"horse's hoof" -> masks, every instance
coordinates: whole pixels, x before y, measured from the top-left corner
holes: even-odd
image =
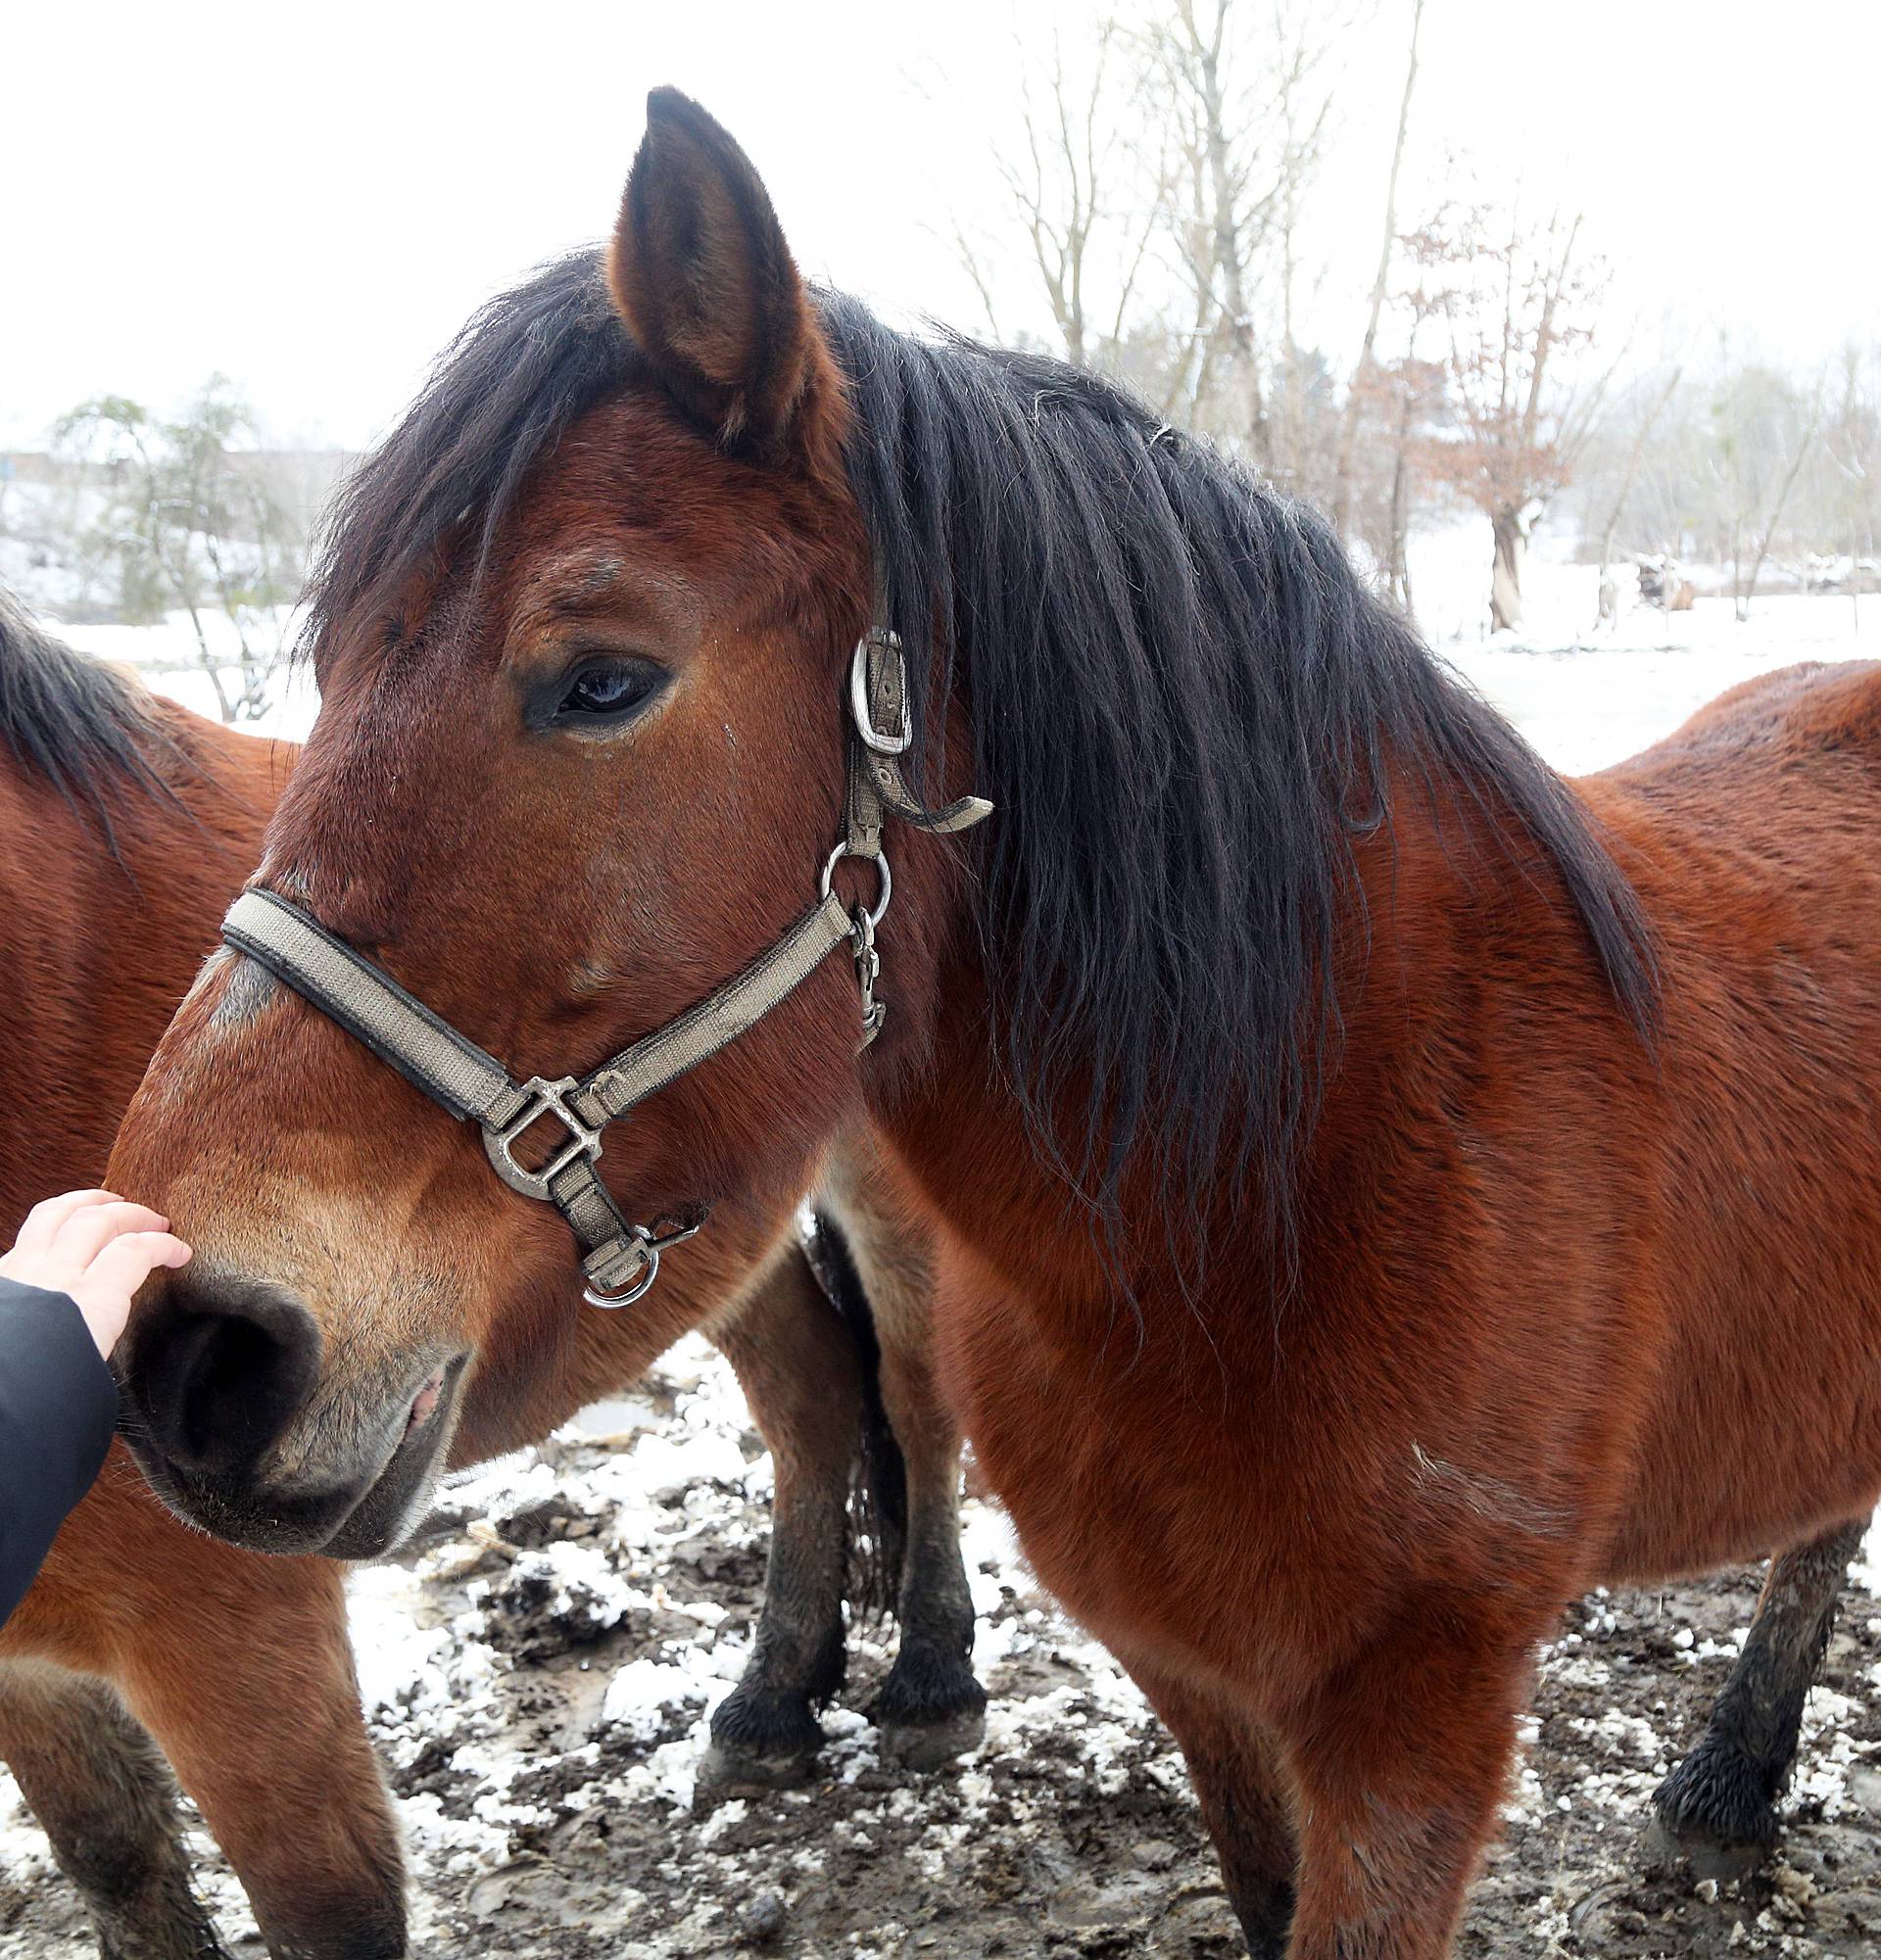
[[[987,1696],[964,1655],[942,1645],[911,1640],[904,1634],[902,1647],[885,1684],[865,1712],[877,1728],[884,1760],[911,1770],[930,1771],[979,1747],[985,1739]]]
[[[716,1709],[711,1724],[710,1741],[695,1779],[696,1800],[709,1805],[741,1793],[796,1788],[814,1779],[825,1738],[807,1697],[796,1692],[752,1691],[741,1686]]]
[[[1779,1835],[1778,1817],[1766,1794],[1768,1775],[1735,1749],[1701,1746],[1664,1781],[1653,1799],[1655,1818],[1648,1837],[1652,1847],[1670,1862],[1685,1862],[1699,1878],[1727,1882],[1748,1876],[1767,1860]]]
[[[880,1748],[885,1760],[917,1773],[934,1770],[980,1747],[986,1737],[986,1713],[982,1706],[934,1722],[917,1723],[879,1718]]]
[[[716,1740],[710,1742],[695,1777],[695,1802],[710,1806],[745,1793],[794,1789],[804,1786],[815,1778],[819,1764],[819,1747],[809,1745],[773,1753],[762,1753]]]
[[[1761,1842],[1735,1842],[1688,1833],[1675,1833],[1657,1817],[1647,1829],[1646,1840],[1649,1854],[1667,1866],[1686,1865],[1695,1878],[1726,1884],[1752,1876],[1767,1859],[1772,1846]]]

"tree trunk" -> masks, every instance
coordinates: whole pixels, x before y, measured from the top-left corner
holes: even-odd
[[[1520,582],[1526,545],[1526,528],[1522,511],[1503,507],[1492,516],[1493,551],[1492,576],[1492,630],[1516,629],[1521,624],[1522,608]]]
[[[1740,588],[1736,601],[1736,620],[1741,624],[1748,619],[1758,581],[1789,497],[1805,459],[1814,442],[1820,422],[1821,398],[1819,387],[1809,425],[1802,437],[1778,492],[1776,500],[1760,537],[1748,583]]]
[[[1386,191],[1383,241],[1371,294],[1368,321],[1340,423],[1335,461],[1335,475],[1331,516],[1334,531],[1344,540],[1348,536],[1351,500],[1351,481],[1365,383],[1370,372],[1388,283],[1392,254],[1396,245],[1396,209],[1397,189],[1418,68],[1418,47],[1423,0],[1414,0],[1410,52]]]
[[[1226,107],[1219,72],[1219,26],[1216,46],[1205,44],[1192,26],[1191,39],[1198,66],[1205,148],[1213,206],[1214,255],[1223,279],[1221,333],[1246,391],[1246,424],[1253,459],[1262,472],[1271,472],[1274,458],[1272,433],[1261,381],[1234,194]]]
[[[1413,398],[1408,382],[1401,392],[1389,510],[1387,591],[1407,620],[1416,623],[1408,558],[1408,541],[1410,506],[1410,450],[1413,421]]]
[[[1660,416],[1670,402],[1682,376],[1682,361],[1674,369],[1664,389],[1639,426],[1624,468],[1619,487],[1603,531],[1600,563],[1600,577],[1603,587],[1607,580],[1616,537],[1647,442]]]

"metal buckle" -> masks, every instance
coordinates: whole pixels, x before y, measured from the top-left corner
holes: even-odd
[[[865,636],[856,645],[852,657],[849,680],[850,710],[857,733],[864,745],[877,754],[893,757],[907,751],[912,740],[911,712],[906,682],[905,667],[901,665],[901,684],[899,689],[900,726],[897,732],[885,734],[874,727],[868,686],[868,651],[872,641],[881,645],[900,666],[902,659],[899,637],[891,631]]]
[[[518,1086],[529,1100],[513,1120],[500,1128],[486,1124],[483,1131],[486,1153],[499,1177],[523,1196],[552,1201],[551,1181],[580,1158],[596,1161],[603,1155],[602,1131],[583,1123],[567,1102],[580,1085],[572,1076],[550,1080],[537,1076]],[[570,1139],[538,1171],[530,1171],[517,1162],[512,1151],[515,1141],[545,1116],[553,1116],[567,1131]]]

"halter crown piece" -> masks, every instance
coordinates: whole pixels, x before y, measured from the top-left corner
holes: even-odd
[[[555,1205],[580,1243],[587,1302],[608,1310],[638,1301],[656,1278],[661,1252],[699,1230],[704,1212],[644,1224],[628,1221],[598,1176],[603,1131],[653,1093],[720,1051],[783,1001],[839,946],[850,947],[861,992],[863,1047],[880,1031],[887,1005],[874,991],[880,968],[874,937],[893,890],[882,835],[889,814],[933,834],[963,832],[991,813],[990,802],[968,795],[931,812],[909,791],[898,762],[912,739],[905,665],[897,636],[877,628],[854,650],[847,685],[848,754],[844,835],[823,864],[818,901],[768,949],[719,989],[586,1075],[514,1081],[502,1064],[439,1017],[383,971],[277,892],[252,887],[237,898],[222,923],[222,939],[278,978],[458,1120],[476,1122],[495,1172],[517,1193]],[[845,857],[871,860],[880,876],[875,904],[849,907],[832,885],[835,866]],[[514,1154],[520,1138],[548,1118],[566,1133],[538,1169],[527,1168]]]

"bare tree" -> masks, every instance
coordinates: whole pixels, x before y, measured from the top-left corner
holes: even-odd
[[[1747,581],[1734,582],[1735,618],[1741,623],[1749,618],[1751,601],[1776,531],[1805,461],[1816,440],[1822,421],[1823,389],[1819,381],[1804,427],[1797,440],[1762,525]]]
[[[1409,54],[1390,167],[1387,176],[1382,239],[1377,266],[1370,297],[1368,319],[1341,421],[1335,463],[1331,515],[1334,527],[1343,538],[1349,529],[1352,468],[1361,408],[1375,357],[1375,350],[1387,291],[1394,252],[1398,243],[1397,193],[1418,70],[1418,53],[1424,0],[1414,0]]]
[[[1275,245],[1278,257],[1280,366],[1279,370],[1280,423],[1276,474],[1294,495],[1305,494],[1308,486],[1306,421],[1306,362],[1297,333],[1297,301],[1304,250],[1303,238],[1306,201],[1321,163],[1333,93],[1315,78],[1333,44],[1310,11],[1292,21],[1277,13],[1284,56],[1278,69],[1274,97],[1274,119],[1279,142],[1277,176],[1273,192]]]
[[[1344,0],[1335,11],[1304,0],[1172,0],[1169,15],[1147,26],[1101,21],[1088,47],[1021,46],[1017,134],[995,160],[1004,202],[1015,217],[1028,291],[1041,296],[1068,359],[1116,372],[1138,387],[1171,419],[1215,435],[1300,490],[1318,479],[1334,394],[1325,363],[1300,333],[1299,297],[1315,271],[1308,201],[1329,131],[1335,91],[1329,64],[1346,26],[1378,0]],[[992,248],[955,223],[955,244],[994,329],[1011,297],[993,275]]]
[[[1191,356],[1171,398],[1185,400],[1191,421],[1247,453],[1258,466],[1304,490],[1309,477],[1310,424],[1324,362],[1299,340],[1297,303],[1301,277],[1310,269],[1308,203],[1330,131],[1335,85],[1327,70],[1345,32],[1376,0],[1353,0],[1334,10],[1294,0],[1174,0],[1174,18],[1145,36],[1176,128],[1167,229],[1191,295],[1191,316],[1184,330]]]
[[[1871,344],[1865,351],[1850,342],[1838,357],[1844,384],[1834,421],[1824,430],[1824,446],[1836,475],[1837,497],[1850,562],[1848,580],[1856,632],[1859,632],[1859,599],[1864,581],[1881,569],[1875,562],[1875,510],[1877,478],[1881,476],[1881,393],[1876,387],[1881,351]]]
[[[276,496],[253,454],[258,431],[254,413],[220,375],[213,376],[177,418],[164,419],[124,396],[100,396],[61,417],[54,440],[68,457],[94,465],[107,489],[94,528],[100,549],[118,565],[121,610],[132,620],[180,609],[190,620],[199,664],[211,681],[223,721],[254,718],[267,707],[271,680],[286,661],[286,613],[305,576],[306,532]],[[207,617],[218,610],[232,631],[237,650],[233,662],[218,659],[210,642]],[[224,673],[231,664],[236,678],[232,692]]]
[[[1390,446],[1392,464],[1381,557],[1387,592],[1407,618],[1416,618],[1416,606],[1409,562],[1409,542],[1414,502],[1432,474],[1432,456],[1439,452],[1438,432],[1446,402],[1446,373],[1443,363],[1423,357],[1420,348],[1427,324],[1441,315],[1444,298],[1419,281],[1398,297],[1398,305],[1406,316],[1405,353],[1387,368],[1375,363],[1368,371],[1365,389],[1393,406]]]
[[[1497,629],[1520,624],[1522,571],[1529,536],[1552,497],[1570,479],[1577,456],[1596,421],[1612,370],[1591,382],[1563,374],[1590,342],[1605,271],[1578,257],[1582,219],[1555,217],[1537,230],[1526,227],[1518,212],[1476,206],[1419,234],[1428,269],[1447,284],[1444,310],[1450,330],[1446,368],[1454,429],[1446,448],[1447,477],[1489,518],[1492,530],[1491,619]]]
[[[1096,365],[1125,340],[1138,281],[1158,219],[1161,164],[1145,158],[1150,143],[1129,108],[1130,42],[1114,21],[1100,21],[1087,63],[1074,65],[1055,31],[1039,73],[1025,48],[1020,48],[1021,101],[1018,141],[994,155],[995,167],[1025,238],[1030,265],[1044,294],[1067,359],[1077,366]],[[955,245],[996,332],[998,328],[992,279],[983,257],[955,221]]]
[[[1718,390],[1679,382],[1681,361],[1635,379],[1614,413],[1607,403],[1627,336],[1601,316],[1606,279],[1579,218],[1566,213],[1536,224],[1502,198],[1461,198],[1430,222],[1403,229],[1423,72],[1424,0],[1392,0],[1397,115],[1381,188],[1384,220],[1352,370],[1335,374],[1317,339],[1315,292],[1333,252],[1318,204],[1323,163],[1341,142],[1337,59],[1382,0],[1169,0],[1146,19],[1115,0],[1091,31],[1020,44],[1010,138],[997,146],[992,172],[1009,226],[955,224],[957,247],[995,333],[1024,342],[1029,326],[1078,363],[1121,377],[1171,421],[1216,438],[1296,494],[1326,506],[1343,538],[1371,553],[1380,584],[1410,609],[1410,539],[1423,509],[1466,501],[1490,521],[1490,615],[1499,628],[1519,623],[1528,535],[1565,489],[1578,487],[1581,538],[1606,574],[1629,542],[1685,557],[1709,551],[1741,598],[1791,540],[1812,541],[1802,576],[1813,584],[1859,583],[1873,549],[1873,386],[1805,413],[1807,391],[1765,369],[1720,363]]]
[[[1252,161],[1230,133],[1230,121],[1244,131],[1253,120],[1234,116],[1227,73],[1230,24],[1236,16],[1236,0],[1176,0],[1174,20],[1149,33],[1145,42],[1174,122],[1174,145],[1182,166],[1170,178],[1166,223],[1192,295],[1192,324],[1186,332],[1193,358],[1182,363],[1178,385],[1187,397],[1195,420],[1203,403],[1222,391],[1231,397],[1234,431],[1263,465],[1271,460],[1272,444],[1254,314],[1252,262],[1266,235],[1272,199],[1251,196]]]
[[[1644,413],[1640,416],[1601,535],[1599,570],[1600,590],[1606,594],[1615,542],[1648,443],[1678,389],[1684,370],[1682,361],[1674,364],[1663,387],[1652,396]]]

